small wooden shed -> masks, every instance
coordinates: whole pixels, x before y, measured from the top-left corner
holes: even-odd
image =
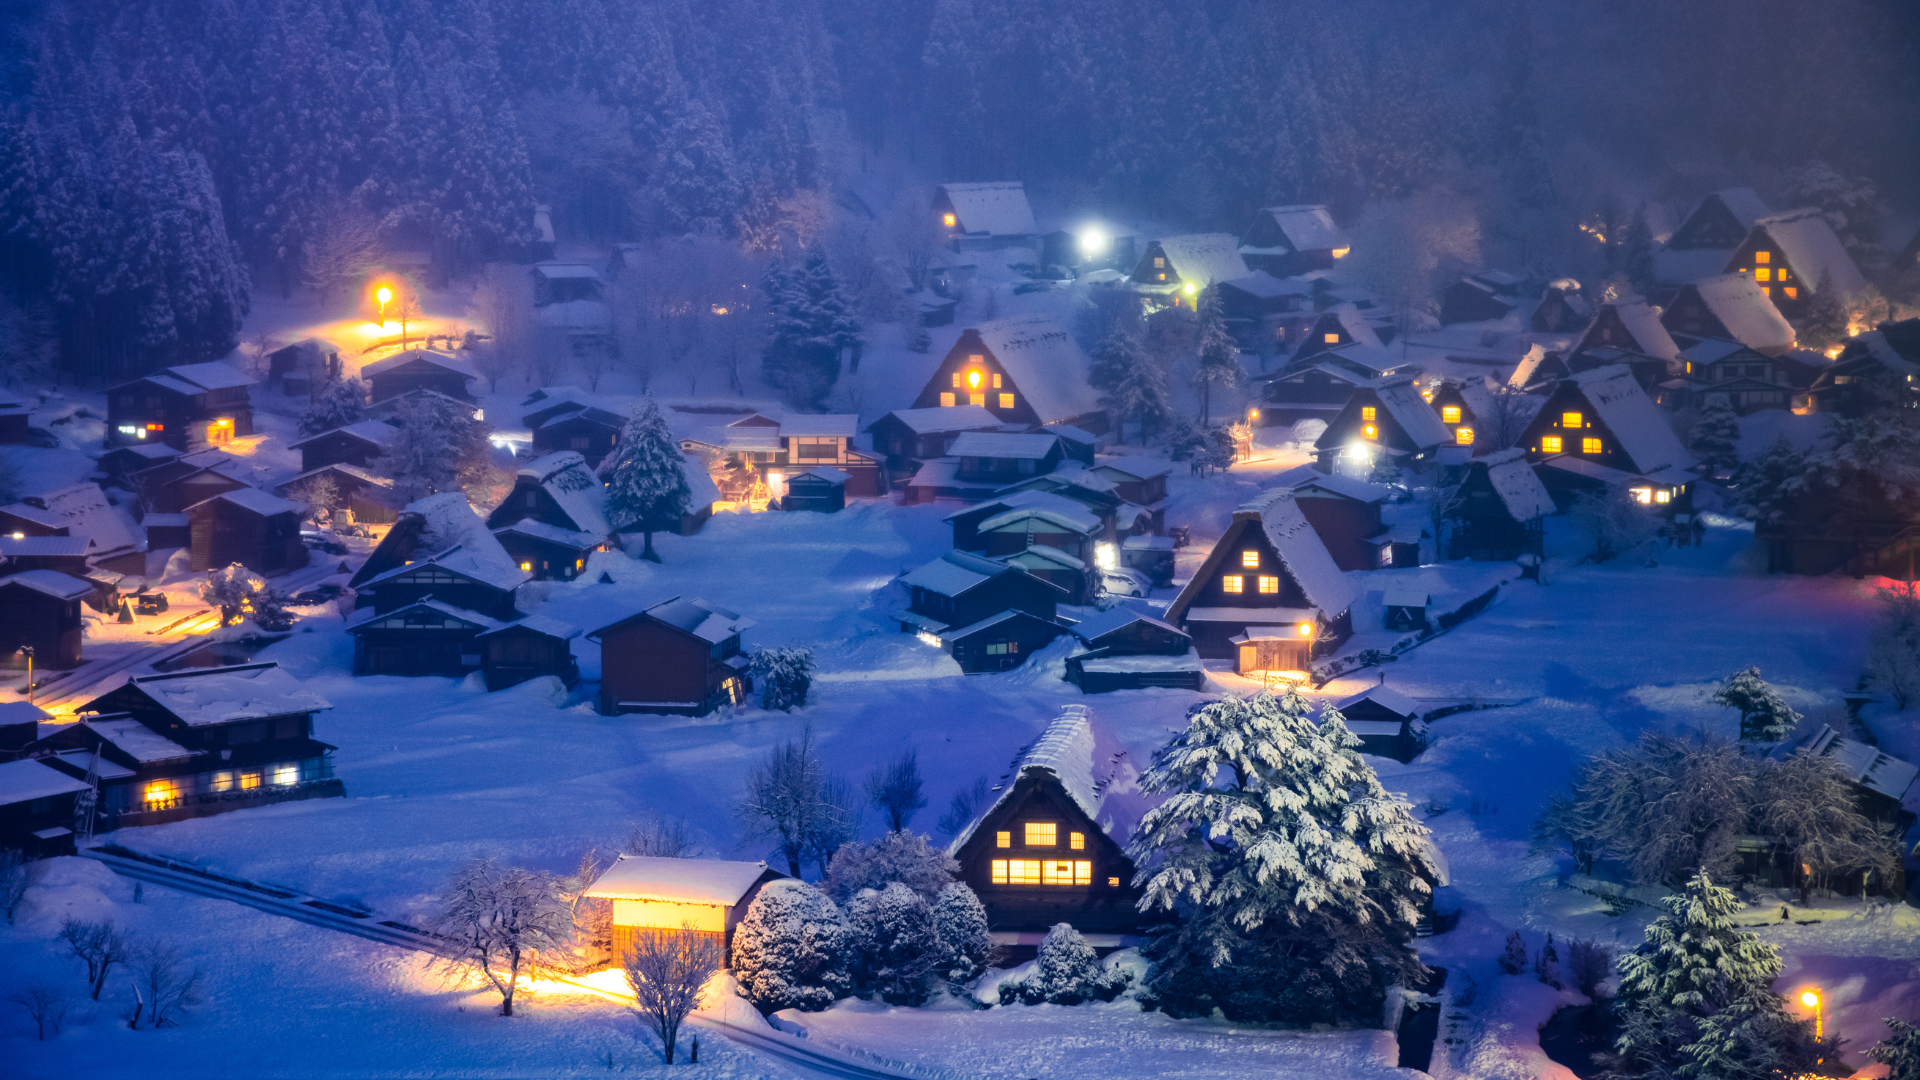
[[[690,930],[719,939],[730,958],[732,936],[762,886],[786,876],[760,862],[620,855],[584,894],[587,898],[612,902],[612,948],[618,964],[641,934]]]
[[[1420,708],[1413,700],[1383,684],[1378,684],[1333,704],[1343,714],[1347,726],[1362,742],[1360,752],[1367,754],[1393,758],[1404,763],[1409,761],[1425,747],[1425,728],[1420,718]]]
[[[830,466],[820,466],[791,476],[787,482],[787,493],[781,502],[782,509],[789,511],[812,511],[828,513],[837,512],[845,508],[846,486],[851,474]]]

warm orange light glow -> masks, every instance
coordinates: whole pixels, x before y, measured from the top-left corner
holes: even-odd
[[[1312,636],[1315,628],[1313,623],[1309,621],[1303,621],[1297,625],[1297,631],[1300,636],[1305,637]]]
[[[967,374],[967,383],[969,387],[977,389],[982,385],[982,373],[977,370],[970,370]]]
[[[948,213],[943,216],[943,224],[947,227],[954,227],[956,224],[956,215],[952,213]]]
[[[1249,420],[1257,420],[1260,414],[1257,408],[1249,408],[1248,415]]]
[[[378,303],[383,307],[391,302],[393,295],[392,288],[383,285],[376,290],[375,296]]]
[[[1364,437],[1371,440],[1377,438],[1377,427],[1370,424],[1364,426],[1363,431]]]
[[[1800,998],[1802,1004],[1810,1008],[1819,1006],[1820,1000],[1819,995],[1815,992],[1810,990],[1803,993]]]
[[[1338,259],[1345,257],[1350,251],[1350,247],[1333,248],[1331,252],[1333,258]]]

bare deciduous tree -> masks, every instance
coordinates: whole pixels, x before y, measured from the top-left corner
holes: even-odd
[[[123,964],[138,951],[137,947],[109,921],[84,921],[68,919],[63,922],[60,938],[69,945],[72,955],[84,963],[87,969],[87,978],[92,1000],[99,1000],[110,970],[115,964]]]
[[[647,814],[629,823],[628,831],[619,846],[623,853],[636,856],[682,858],[694,858],[703,854],[701,846],[692,833],[684,818],[668,818]]]
[[[345,494],[329,475],[321,474],[300,482],[288,491],[293,500],[309,507],[306,519],[318,527],[330,527],[334,522],[336,512],[346,507],[348,502]]]
[[[33,1023],[39,1040],[46,1041],[56,1037],[62,1030],[68,1009],[68,1000],[65,990],[48,983],[35,983],[9,991],[6,1000],[22,1008]]]
[[[917,753],[909,749],[884,769],[877,769],[866,779],[866,789],[870,802],[885,815],[890,831],[898,833],[907,828],[916,812],[928,804],[922,792],[922,783],[917,767]]]
[[[553,878],[539,870],[501,865],[491,858],[471,861],[453,877],[442,896],[430,928],[453,943],[446,962],[480,976],[502,996],[501,1016],[512,1016],[515,989],[522,968],[532,970],[542,952],[559,952],[569,938],[571,914],[558,895]]]
[[[531,277],[524,267],[501,263],[491,263],[482,270],[470,303],[469,318],[480,326],[490,339],[470,352],[477,371],[487,379],[490,390],[518,364],[526,363],[535,344],[535,317]]]
[[[1605,562],[1652,539],[1660,527],[1655,516],[1638,503],[1626,484],[1616,484],[1601,492],[1579,492],[1574,499],[1567,518],[1589,539],[1591,547],[1586,559],[1596,563]]]
[[[800,740],[780,743],[749,771],[745,794],[735,809],[750,837],[772,837],[787,861],[790,875],[799,878],[803,860],[812,855],[824,868],[835,850],[857,830],[858,802],[845,782],[828,775],[815,755],[810,726],[804,729]]]
[[[625,974],[636,1000],[635,1015],[661,1039],[666,1064],[673,1065],[678,1032],[688,1014],[698,1007],[703,988],[724,962],[722,945],[715,935],[697,932],[687,923],[678,931],[656,931],[639,934],[623,959]]]
[[[159,1028],[177,1026],[179,1014],[201,1000],[200,990],[203,974],[197,966],[189,964],[176,947],[168,942],[154,941],[132,952],[124,962],[131,973],[136,999],[129,1026],[137,1029],[143,1011],[150,1027]]]

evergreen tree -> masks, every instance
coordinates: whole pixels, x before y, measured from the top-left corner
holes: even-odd
[[[1527,962],[1527,949],[1521,932],[1517,930],[1510,933],[1498,962],[1501,969],[1506,974],[1517,975],[1525,969]]]
[[[770,384],[778,388],[796,405],[812,405],[820,402],[839,377],[841,352],[859,346],[862,328],[853,314],[853,305],[841,289],[823,252],[815,252],[798,268],[771,265],[761,284],[767,298],[767,341],[763,355],[763,373]]]
[[[1845,297],[1829,285],[1829,277],[1824,273],[1807,306],[1806,313],[1796,335],[1801,346],[1816,350],[1823,350],[1845,340],[1849,335],[1849,314]]]
[[[1218,285],[1209,285],[1199,296],[1196,331],[1198,361],[1193,380],[1201,389],[1202,404],[1200,422],[1204,427],[1210,423],[1211,393],[1216,384],[1223,390],[1234,388],[1241,375],[1238,358],[1239,350],[1225,324]]]
[[[895,881],[879,889],[862,889],[846,906],[856,960],[854,967],[855,985],[862,990],[875,992],[888,1004],[918,1006],[926,1000],[928,979],[940,951],[931,912],[926,901],[910,887]]]
[[[1888,1080],[1920,1080],[1920,1027],[1894,1018],[1888,1018],[1883,1021],[1891,1031],[1889,1037],[1867,1050],[1867,1055],[1871,1060],[1889,1065]]]
[[[743,995],[765,1014],[789,1007],[818,1012],[850,992],[852,985],[848,970],[851,931],[840,909],[817,889],[795,878],[768,882],[756,896],[734,934],[732,964]]]
[[[364,420],[366,416],[365,400],[367,393],[366,384],[357,377],[331,381],[320,391],[300,420],[300,430],[306,435],[315,435]]]
[[[394,479],[394,494],[404,505],[434,493],[459,490],[482,479],[492,466],[487,424],[475,418],[471,405],[436,394],[422,392],[406,398],[393,414],[399,428],[378,460],[380,471]]]
[[[647,396],[630,414],[615,452],[601,470],[608,487],[607,514],[616,531],[641,530],[645,537],[642,559],[660,562],[651,542],[654,531],[677,528],[691,501],[691,489],[685,474],[686,462],[655,401]]]
[[[1713,702],[1736,709],[1740,714],[1740,741],[1776,743],[1785,739],[1802,717],[1789,706],[1781,695],[1762,679],[1758,667],[1749,667],[1730,676],[1712,697]]]
[[[1094,1000],[1110,1001],[1126,986],[1125,974],[1102,971],[1093,949],[1069,923],[1061,922],[1052,927],[1040,946],[1033,971],[1023,981],[1002,984],[1000,991],[1002,1004],[1018,1000],[1030,1004],[1047,1003],[1065,1005],[1075,1005]]]
[[[1803,487],[1808,465],[1804,456],[1782,435],[1754,458],[1738,467],[1734,475],[1734,511],[1762,526],[1776,525],[1785,521],[1795,498]]]
[[[755,651],[751,658],[751,674],[760,683],[763,709],[788,711],[805,704],[814,673],[814,660],[812,650],[804,647],[764,647]]]
[[[936,973],[947,980],[950,991],[956,995],[963,993],[965,986],[985,971],[992,944],[989,925],[984,907],[972,889],[962,882],[952,882],[942,889],[932,909],[932,921],[939,948],[935,966]]]
[[[1651,296],[1656,284],[1656,274],[1653,256],[1654,244],[1647,218],[1647,206],[1643,203],[1637,207],[1628,222],[1621,238],[1619,259],[1620,268],[1635,291],[1642,296]]]
[[[1106,398],[1108,406],[1120,419],[1122,442],[1126,418],[1132,416],[1138,422],[1141,441],[1145,445],[1148,429],[1175,414],[1168,372],[1147,348],[1141,348],[1126,356],[1129,364]]]
[[[1739,464],[1737,444],[1740,436],[1739,418],[1724,394],[1708,398],[1700,410],[1689,436],[1688,449],[1700,463],[1709,467],[1711,475],[1736,469]]]
[[[1155,945],[1157,994],[1178,1010],[1221,1004],[1222,991],[1205,985],[1224,976],[1268,983],[1265,999],[1237,1001],[1238,1015],[1291,1015],[1297,1018],[1365,1011],[1376,1000],[1387,969],[1417,976],[1423,970],[1410,944],[1428,886],[1427,831],[1415,822],[1405,802],[1382,789],[1374,772],[1354,750],[1359,744],[1336,709],[1325,708],[1317,727],[1297,689],[1277,696],[1267,692],[1194,706],[1186,730],[1157,752],[1141,786],[1169,798],[1144,816],[1128,849],[1142,870],[1142,910],[1177,910],[1184,916],[1179,929]],[[1282,986],[1309,967],[1330,983],[1325,1001],[1283,1000]]]
[[[894,830],[869,843],[852,842],[842,845],[832,856],[822,888],[837,901],[845,903],[864,889],[878,890],[895,883],[906,885],[930,902],[936,900],[958,873],[958,863],[943,850],[933,847],[924,835]]]
[[[1144,348],[1138,319],[1121,316],[1112,320],[1112,324],[1091,351],[1088,381],[1090,385],[1106,394],[1113,393],[1139,361]]]

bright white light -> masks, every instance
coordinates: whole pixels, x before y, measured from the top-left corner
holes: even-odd
[[[1096,565],[1102,569],[1113,569],[1118,567],[1118,552],[1116,546],[1110,542],[1101,542],[1096,545],[1095,552]]]
[[[929,632],[923,630],[915,634],[920,641],[934,648],[942,648],[942,641],[938,636]]]
[[[1078,240],[1079,246],[1083,254],[1089,256],[1099,255],[1107,250],[1109,243],[1109,238],[1098,227],[1090,227],[1079,234]]]

